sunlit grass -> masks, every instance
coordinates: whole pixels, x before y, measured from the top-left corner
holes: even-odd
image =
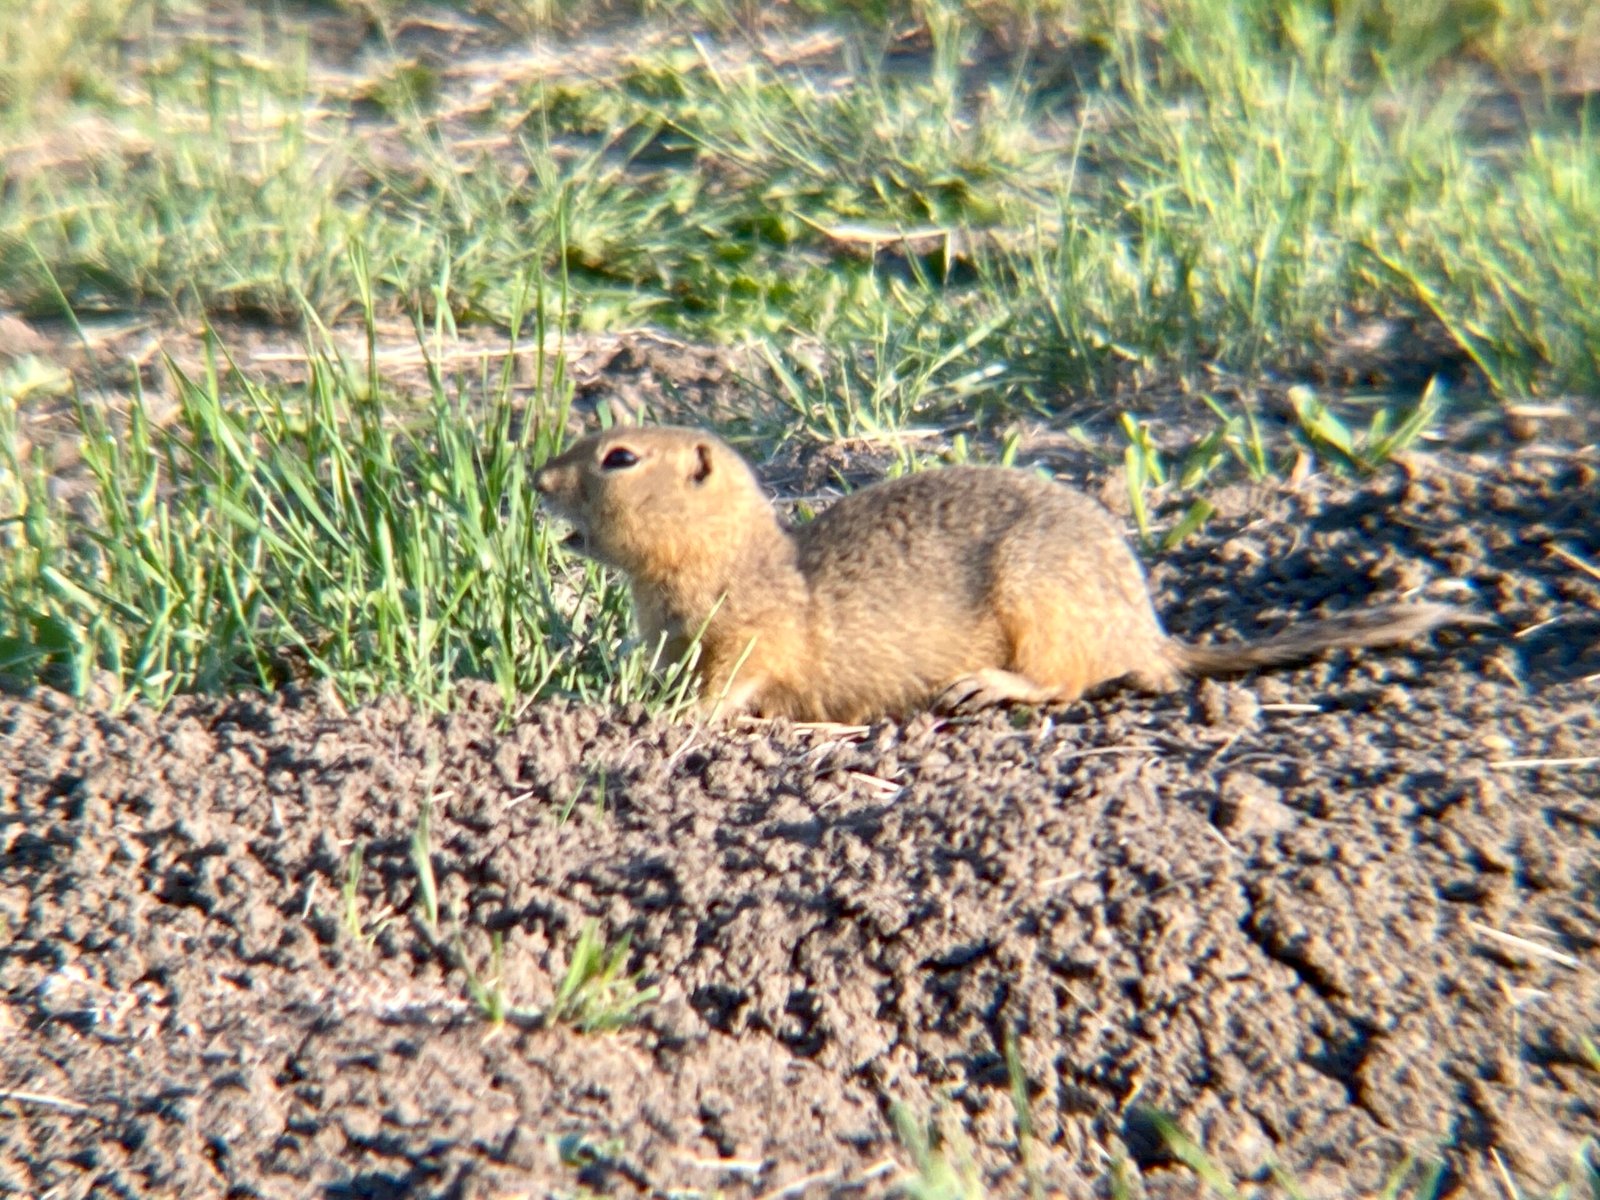
[[[989,40],[1018,21],[1016,9],[939,4],[841,21],[839,44],[823,61],[774,62],[686,32],[700,19],[721,30],[737,11],[659,4],[647,15],[683,32],[615,53],[595,72],[474,80],[471,100],[437,69],[400,58],[358,83],[329,76],[305,34],[262,25],[243,42],[180,43],[153,56],[112,96],[76,102],[112,119],[94,143],[72,143],[64,169],[21,170],[0,204],[0,301],[32,313],[167,306],[292,318],[303,300],[329,320],[358,307],[343,263],[352,242],[372,261],[378,311],[439,302],[458,320],[505,320],[529,271],[569,273],[569,323],[588,330],[650,322],[710,340],[822,338],[848,364],[898,341],[918,360],[948,360],[929,388],[981,372],[988,404],[1033,407],[1106,382],[1125,364],[1179,374],[1202,366],[1289,371],[1316,355],[1339,314],[1349,311],[1434,318],[1500,394],[1594,387],[1596,330],[1581,301],[1596,266],[1596,148],[1588,124],[1548,101],[1536,70],[1520,68],[1517,128],[1488,127],[1480,62],[1512,72],[1543,26],[1576,37],[1593,23],[1580,7],[1434,2],[1427,22],[1400,5],[1248,4],[1193,0],[1157,6],[1099,0],[1059,7],[1007,52]],[[875,422],[965,401],[912,395],[870,414]],[[1040,71],[1040,55],[1076,45],[1082,59],[1067,83]],[[536,4],[522,13],[530,28],[563,28],[560,12]],[[853,399],[834,396],[848,425]]]
[[[404,5],[337,5],[367,37],[358,69],[335,69],[305,26],[248,14],[212,38],[172,36],[201,6],[87,0],[69,34],[24,3],[0,44],[9,185],[0,194],[0,307],[73,326],[97,312],[192,322],[219,316],[308,330],[305,386],[272,385],[231,368],[228,344],[211,342],[209,368],[175,380],[176,423],[157,421],[139,393],[114,420],[98,395],[81,395],[74,429],[92,482],[86,499],[67,507],[22,452],[15,413],[73,382],[46,354],[0,370],[2,665],[13,674],[162,701],[179,691],[326,678],[351,698],[399,690],[443,704],[456,678],[490,677],[511,696],[658,697],[642,653],[619,659],[628,612],[621,589],[554,547],[527,499],[527,472],[555,446],[568,389],[558,348],[564,333],[659,325],[695,341],[758,343],[763,436],[879,437],[927,427],[1005,438],[1019,417],[1049,421],[1089,401],[1111,414],[1081,435],[1106,464],[1122,464],[1135,523],[1153,553],[1201,529],[1216,480],[1271,477],[1305,453],[1335,469],[1368,473],[1418,440],[1459,392],[1512,401],[1538,391],[1591,397],[1600,386],[1600,319],[1589,295],[1600,272],[1600,162],[1591,121],[1559,89],[1600,26],[1585,6],[1548,0],[1325,3],[1204,0],[838,6],[819,0],[755,14],[739,3],[648,3],[628,8],[655,33],[599,46],[579,69],[462,68],[401,51]],[[320,328],[400,319],[431,329],[538,327],[542,383],[531,407],[504,379],[431,377],[424,395],[401,395],[370,361],[344,362]],[[1388,318],[1431,328],[1467,375],[1353,401],[1314,373],[1343,323]],[[486,54],[592,34],[578,6],[487,1],[457,5],[482,27]],[[818,31],[820,51],[751,53],[745,33]],[[1151,423],[1147,395],[1184,399],[1184,429]],[[1250,390],[1269,379],[1289,419],[1267,428]]]
[[[0,670],[13,677],[40,678],[81,694],[96,688],[161,704],[180,691],[278,686],[293,679],[329,680],[350,700],[396,691],[442,706],[460,677],[491,678],[509,703],[555,690],[595,699],[683,701],[682,687],[662,694],[644,684],[643,653],[623,655],[627,613],[622,593],[590,567],[576,566],[554,545],[549,526],[536,519],[529,473],[562,438],[568,390],[559,359],[539,363],[540,390],[530,406],[514,404],[507,375],[483,381],[483,396],[454,391],[434,368],[432,394],[421,412],[387,394],[373,360],[351,364],[326,346],[312,358],[305,387],[267,389],[227,369],[224,348],[212,342],[203,376],[177,375],[178,419],[158,426],[137,394],[125,422],[116,425],[88,403],[77,406],[89,493],[70,506],[51,497],[41,472],[14,457],[2,465],[9,519],[0,529]],[[15,446],[15,429],[0,423],[0,441]]]

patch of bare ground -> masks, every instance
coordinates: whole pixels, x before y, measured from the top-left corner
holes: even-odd
[[[1101,1193],[1113,1156],[1132,1160],[1146,1195],[1193,1195],[1197,1181],[1167,1159],[1146,1113],[1164,1110],[1239,1177],[1282,1163],[1314,1197],[1373,1193],[1407,1153],[1444,1159],[1446,1195],[1498,1195],[1502,1170],[1530,1195],[1557,1185],[1600,1122],[1600,1074],[1588,1059],[1600,1005],[1600,477],[1593,462],[1571,455],[1418,458],[1359,487],[1323,480],[1236,493],[1206,537],[1155,565],[1160,605],[1183,635],[1238,634],[1294,614],[1423,587],[1493,612],[1497,630],[1441,631],[1430,644],[1148,698],[1119,695],[1053,712],[833,731],[762,725],[709,730],[546,702],[500,729],[497,697],[469,684],[448,717],[389,701],[348,713],[308,695],[183,700],[166,714],[89,712],[44,692],[0,704],[0,1190],[36,1195],[506,1196],[590,1187],[614,1195],[696,1189],[729,1195],[881,1193],[903,1176],[890,1105],[964,1129],[979,1173],[1002,1195],[1026,1187],[1004,1046],[1015,1039],[1035,1135],[1027,1161],[1049,1193]],[[662,991],[633,1028],[592,1037],[526,1018],[493,1028],[467,1000],[457,953],[423,932],[410,841],[426,798],[443,924],[475,971],[489,971],[491,931],[504,937],[503,993],[528,1013],[547,1005],[584,923],[631,938],[630,966]],[[356,845],[365,856],[347,905],[346,874]]]

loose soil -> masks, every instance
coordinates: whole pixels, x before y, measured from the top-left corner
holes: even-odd
[[[1600,477],[1590,452],[1532,448],[1487,457],[1417,458],[1359,486],[1324,479],[1222,492],[1209,535],[1153,562],[1153,582],[1172,629],[1187,636],[1243,636],[1297,615],[1418,589],[1495,614],[1498,627],[1448,629],[1409,651],[1367,653],[1154,698],[1116,694],[1062,709],[845,729],[753,724],[717,730],[550,702],[503,722],[497,694],[469,683],[448,716],[389,701],[349,712],[317,694],[183,700],[164,714],[94,712],[46,691],[0,702],[0,1191],[32,1196],[494,1197],[569,1194],[881,1195],[914,1166],[895,1119],[939,1130],[944,1160],[1001,1193],[1106,1194],[1119,1170],[1135,1195],[1196,1195],[1202,1186],[1173,1156],[1154,1113],[1165,1113],[1235,1179],[1283,1166],[1309,1196],[1372,1194],[1408,1155],[1445,1163],[1444,1195],[1500,1195],[1502,1172],[1536,1196],[1572,1177],[1600,1115],[1600,769],[1600,577]],[[589,1035],[542,1019],[580,933],[593,920],[658,994],[626,1029]],[[439,931],[426,928],[411,844],[427,801]],[[492,976],[491,934],[504,946],[498,988],[515,1012],[496,1026],[470,997],[467,975]]]

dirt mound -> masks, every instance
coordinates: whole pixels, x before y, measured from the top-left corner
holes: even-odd
[[[1149,1194],[1194,1194],[1195,1178],[1170,1162],[1153,1111],[1166,1113],[1236,1177],[1284,1165],[1311,1196],[1375,1191],[1406,1154],[1444,1159],[1447,1194],[1495,1194],[1499,1160],[1527,1193],[1557,1185],[1600,1120],[1600,1072],[1589,1059],[1600,1016],[1600,772],[1582,760],[1600,752],[1600,582],[1574,563],[1600,561],[1600,491],[1591,465],[1425,461],[1364,487],[1239,494],[1214,539],[1163,561],[1154,574],[1172,628],[1187,635],[1255,632],[1254,613],[1285,615],[1421,586],[1470,588],[1501,629],[1445,631],[1411,653],[1367,654],[1154,699],[1118,695],[1060,712],[878,725],[860,734],[775,727],[711,731],[548,703],[501,729],[496,696],[470,685],[449,717],[384,703],[348,714],[308,696],[185,701],[164,715],[89,713],[45,693],[0,704],[0,1188],[29,1195],[502,1196],[577,1190],[802,1195],[887,1190],[910,1159],[893,1132],[892,1105],[947,1130],[946,1154],[1004,1193],[1104,1191],[1119,1155]],[[629,965],[661,990],[630,1029],[592,1035],[518,1016],[497,1029],[466,996],[464,964],[485,978],[502,937],[502,993],[521,1011],[546,1006],[587,921],[631,941]],[[424,925],[412,841],[427,801],[439,934]],[[1018,1146],[1017,1073],[1032,1134]]]

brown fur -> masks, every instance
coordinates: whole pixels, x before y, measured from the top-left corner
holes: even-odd
[[[785,530],[747,463],[719,438],[694,428],[620,428],[584,438],[535,474],[535,487],[557,513],[573,522],[577,549],[627,575],[643,638],[679,657],[700,637],[701,697],[719,709],[807,720],[858,721],[939,703],[963,707],[1006,701],[1064,703],[1101,684],[1120,682],[1151,691],[1170,690],[1186,675],[1224,674],[1298,661],[1329,648],[1379,645],[1408,640],[1462,614],[1444,605],[1395,604],[1299,626],[1266,641],[1220,647],[1190,645],[1166,636],[1152,606],[1141,567],[1109,514],[1089,497],[1027,471],[959,466],[882,482],[842,498],[813,522]]]

